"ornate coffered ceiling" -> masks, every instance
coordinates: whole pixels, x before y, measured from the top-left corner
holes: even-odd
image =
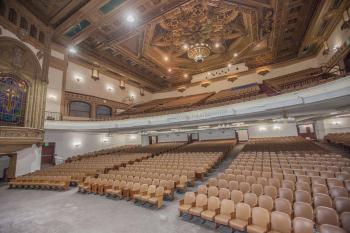
[[[112,72],[125,78],[132,78],[136,84],[147,88],[152,91],[156,91],[189,83],[191,75],[204,72],[226,66],[227,64],[244,63],[251,69],[312,55],[316,53],[331,30],[341,17],[343,10],[349,6],[349,1],[343,0],[232,0],[115,0],[57,0],[53,1],[33,0],[20,0],[20,2],[54,28],[54,41],[65,46],[77,46],[79,52],[76,56],[88,63],[97,62]],[[200,64],[187,57],[187,47],[192,44],[204,42],[210,46],[210,55]],[[135,22],[127,22],[126,18],[128,14],[134,14]]]

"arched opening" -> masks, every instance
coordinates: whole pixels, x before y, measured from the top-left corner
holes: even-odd
[[[23,17],[21,17],[20,22],[20,28],[25,29],[27,32],[28,28],[28,24],[27,20]]]
[[[24,122],[26,105],[27,98],[28,86],[26,82],[22,80],[11,74],[2,74],[0,77],[0,125],[17,126],[24,126]]]
[[[348,53],[345,57],[343,61],[344,61],[344,68],[346,73],[349,73],[350,71],[350,52],[348,52]]]
[[[33,25],[31,25],[30,32],[30,36],[34,38],[37,38],[37,28]]]
[[[88,103],[80,101],[71,101],[69,105],[69,116],[78,117],[85,117],[89,118],[90,117],[91,109],[91,105]]]
[[[10,7],[9,12],[8,18],[11,23],[16,24],[17,24],[17,13],[12,7],[11,9]]]
[[[110,107],[103,105],[98,105],[96,108],[96,116],[97,118],[101,118],[110,117],[112,114],[112,109]]]
[[[39,40],[41,43],[45,43],[45,36],[44,32],[40,31],[39,34]]]

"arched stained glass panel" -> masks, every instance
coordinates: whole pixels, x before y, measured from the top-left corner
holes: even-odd
[[[0,78],[0,125],[19,126],[24,126],[24,121],[26,105],[28,86],[26,82],[15,77],[11,75],[5,75]]]

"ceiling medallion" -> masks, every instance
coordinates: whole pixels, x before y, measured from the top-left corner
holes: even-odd
[[[209,45],[210,44],[202,43],[197,43],[195,44],[190,46],[187,53],[189,58],[194,60],[194,61],[198,63],[202,63],[206,57],[207,57],[210,55],[211,49]]]

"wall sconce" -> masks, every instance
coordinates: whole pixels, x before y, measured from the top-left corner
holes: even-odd
[[[237,80],[237,76],[235,75],[233,76],[229,76],[227,79],[227,81],[233,82]]]
[[[49,95],[48,98],[52,100],[56,100],[58,98],[54,95]]]
[[[258,74],[264,76],[270,72],[270,69],[266,68],[261,68],[263,69],[259,69],[255,72]]]
[[[333,121],[332,124],[335,125],[340,125],[341,124],[340,121]]]
[[[140,88],[140,95],[143,96],[145,95],[144,90],[144,88]]]
[[[81,143],[74,143],[73,147],[74,146],[76,148],[80,147],[81,145]]]
[[[96,68],[92,68],[92,73],[91,78],[95,81],[99,80],[100,79],[99,74],[99,70]]]
[[[274,125],[273,128],[275,130],[280,130],[281,128],[282,127],[278,125]]]
[[[341,30],[346,30],[350,28],[350,25],[349,14],[348,10],[345,10],[343,14],[343,21],[344,21],[342,25],[341,26]]]
[[[323,51],[323,55],[327,55],[329,52],[329,47],[327,41],[324,41],[323,46],[324,46]]]
[[[210,83],[208,80],[206,80],[202,82],[201,85],[201,86],[206,88],[207,87],[211,84]]]
[[[125,80],[120,80],[120,86],[119,84],[120,89],[124,90],[126,88],[125,84]]]
[[[113,87],[109,86],[107,87],[107,91],[112,92],[113,91]]]
[[[130,135],[130,140],[135,140],[136,138],[136,136],[134,135]]]
[[[102,142],[105,143],[109,142],[108,141],[108,138],[103,138]]]
[[[259,131],[266,131],[266,127],[262,126],[260,128],[259,126]]]

